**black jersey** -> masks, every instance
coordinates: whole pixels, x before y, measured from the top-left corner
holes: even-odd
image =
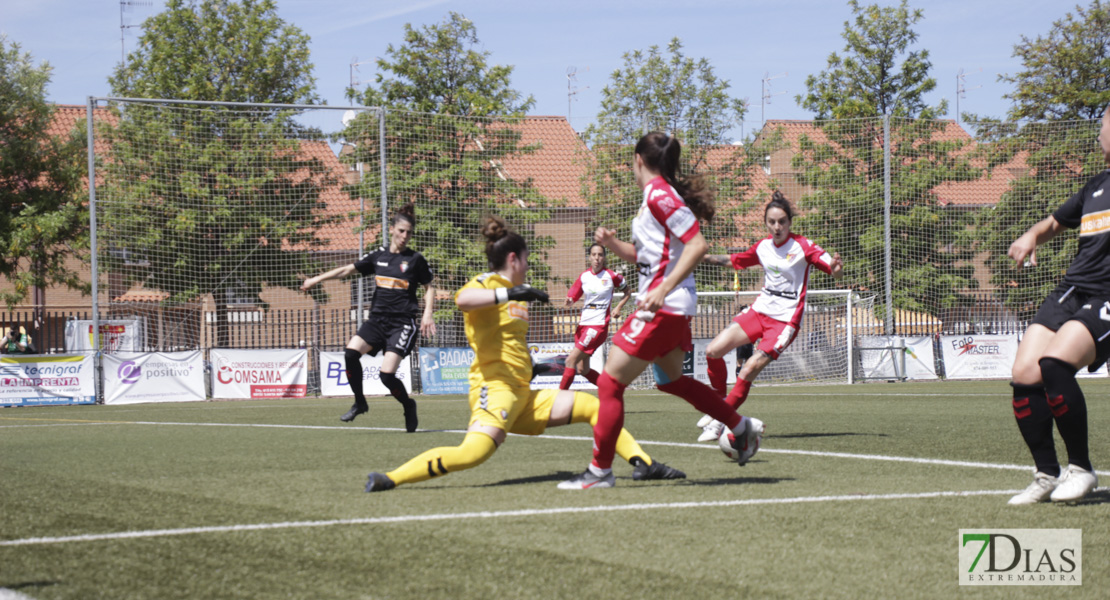
[[[432,282],[433,274],[427,262],[420,253],[407,248],[400,253],[395,254],[383,248],[379,249],[364,256],[354,265],[357,271],[364,276],[375,275],[376,290],[371,309],[371,314],[401,314],[415,316],[419,314],[419,306],[416,295],[417,287]]]
[[[1110,295],[1110,168],[1091,178],[1080,191],[1072,196],[1054,212],[1053,217],[1064,227],[1080,229],[1077,252],[1062,282],[1090,294]]]

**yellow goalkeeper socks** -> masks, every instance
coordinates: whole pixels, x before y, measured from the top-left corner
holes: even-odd
[[[599,405],[599,399],[593,395],[581,392],[575,392],[571,418],[571,423],[580,423],[587,422],[592,426],[596,425]],[[627,430],[622,428],[618,437],[615,450],[617,455],[630,462],[635,457],[641,457],[649,466],[653,462],[650,457],[641,447]]]
[[[423,481],[452,472],[468,469],[483,464],[496,450],[496,445],[491,437],[483,433],[468,432],[460,445],[456,447],[441,447],[428,450],[407,462],[400,467],[385,474],[397,485]]]

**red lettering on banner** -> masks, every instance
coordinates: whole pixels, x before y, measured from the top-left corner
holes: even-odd
[[[303,384],[292,384],[290,385],[251,385],[250,390],[251,398],[298,398],[305,397],[307,392],[307,386]]]

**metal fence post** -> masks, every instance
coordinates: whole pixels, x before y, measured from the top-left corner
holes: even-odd
[[[883,177],[884,205],[884,246],[885,278],[885,303],[886,307],[885,324],[885,334],[889,336],[895,334],[894,327],[895,327],[892,296],[892,267],[891,236],[891,203],[890,160],[891,156],[890,145],[890,114],[883,114],[883,149],[884,173]]]
[[[88,96],[86,108],[87,155],[89,200],[90,254],[93,334],[94,368],[96,375],[94,379],[94,394],[98,402],[102,399],[102,366],[100,358],[98,284],[99,277],[98,268],[97,225],[96,215],[97,209],[96,198],[94,136],[94,97]]]

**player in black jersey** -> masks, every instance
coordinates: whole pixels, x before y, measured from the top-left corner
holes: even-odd
[[[1026,263],[1036,265],[1035,248],[1051,239],[1066,228],[1080,228],[1078,250],[1061,283],[1045,300],[1021,340],[1012,372],[1013,408],[1019,429],[1032,454],[1036,467],[1033,484],[1010,500],[1009,504],[1032,504],[1050,499],[1054,501],[1077,501],[1097,487],[1097,478],[1089,459],[1087,412],[1084,396],[1075,376],[1080,368],[1098,369],[1110,356],[1110,167],[1092,178],[1049,217],[1037,223],[1011,245],[1008,254],[1019,267]],[[1110,107],[1106,108],[1102,120],[1098,141],[1108,168],[1110,164]],[[1054,421],[1065,443],[1069,464],[1062,474],[1057,458],[1052,430]]]
[[[413,203],[404,206],[394,215],[390,229],[390,249],[381,248],[364,256],[356,263],[337,268],[306,280],[300,289],[307,291],[324,280],[345,277],[355,272],[365,276],[374,275],[376,286],[369,319],[362,324],[346,346],[345,355],[346,374],[356,402],[340,419],[346,423],[369,410],[363,394],[361,356],[369,352],[373,356],[384,349],[385,353],[379,376],[381,381],[403,406],[407,432],[414,432],[418,425],[416,403],[408,395],[403,384],[395,375],[401,360],[410,354],[416,342],[417,334],[416,318],[420,313],[416,292],[418,285],[425,286],[425,304],[419,328],[420,333],[427,336],[435,336],[434,309],[435,289],[432,283],[434,275],[424,257],[419,253],[407,247],[416,223]]]

